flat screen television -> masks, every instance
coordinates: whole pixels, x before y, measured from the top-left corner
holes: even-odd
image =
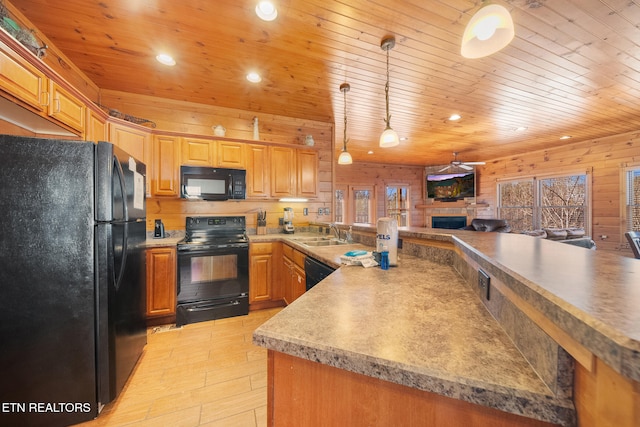
[[[431,198],[440,201],[454,201],[461,200],[467,197],[475,197],[475,172],[463,172],[461,173],[435,174],[427,175],[426,184],[427,198]]]

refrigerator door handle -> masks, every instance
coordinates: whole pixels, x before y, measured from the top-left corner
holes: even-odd
[[[126,263],[128,252],[128,231],[129,223],[124,223],[123,229],[122,252],[121,259],[120,270],[116,278],[114,285],[116,290],[118,290],[125,272]]]
[[[118,159],[115,155],[113,158],[115,171],[118,177],[121,190],[122,198],[124,221],[129,221],[128,209],[127,202],[127,196],[125,182],[124,172]]]

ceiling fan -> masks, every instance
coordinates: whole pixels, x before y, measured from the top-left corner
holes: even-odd
[[[449,165],[438,171],[438,172],[442,172],[451,168],[459,167],[460,168],[467,170],[472,170],[474,165],[484,165],[487,163],[483,162],[463,162],[458,160],[457,158],[458,152],[453,152],[454,158],[454,159]]]

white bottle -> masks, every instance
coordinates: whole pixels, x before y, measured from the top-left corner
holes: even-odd
[[[388,250],[389,264],[391,266],[397,266],[397,255],[398,233],[397,222],[394,218],[384,217],[377,220],[377,236],[376,247],[378,252],[382,252],[384,250]]]

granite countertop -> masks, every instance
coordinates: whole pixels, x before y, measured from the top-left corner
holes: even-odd
[[[562,425],[573,425],[575,414],[571,400],[557,398],[539,377],[456,271],[450,266],[402,254],[399,258],[399,266],[386,271],[358,266],[343,266],[256,330],[254,336],[254,343],[273,350],[426,391]],[[317,259],[338,267],[340,254],[355,248],[372,249],[358,244],[351,245],[309,248],[294,242],[295,246]],[[269,236],[260,236],[256,241],[267,241]]]

